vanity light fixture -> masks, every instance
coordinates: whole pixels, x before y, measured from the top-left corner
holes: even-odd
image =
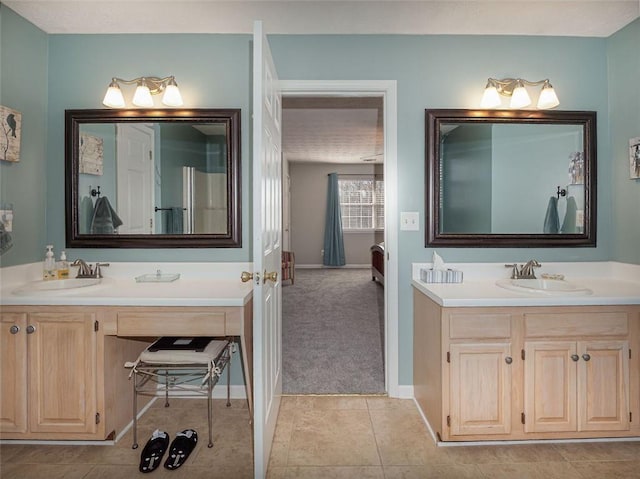
[[[537,109],[548,109],[553,108],[559,105],[559,101],[553,88],[548,79],[537,81],[529,81],[521,78],[515,79],[512,78],[500,79],[489,78],[480,104],[482,108],[492,109],[500,106],[501,102],[500,95],[504,96],[511,97],[510,107],[515,109],[524,108],[531,104],[531,100],[525,87],[542,85],[542,89],[538,98]]]
[[[131,80],[126,80],[114,77],[109,85],[103,101],[104,105],[111,108],[125,108],[125,101],[122,92],[120,88],[120,84],[131,85],[136,84],[137,86],[132,101],[135,106],[150,108],[154,106],[152,95],[163,93],[162,102],[165,105],[171,107],[179,107],[183,105],[183,101],[174,76],[170,76],[165,78],[153,77],[142,77]]]

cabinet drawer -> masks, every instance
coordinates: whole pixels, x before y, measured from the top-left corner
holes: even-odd
[[[525,336],[529,338],[546,337],[585,336],[624,336],[628,334],[628,315],[624,312],[577,312],[575,313],[565,313],[525,314]]]
[[[480,339],[511,338],[511,314],[450,314],[450,328],[449,335],[451,339]]]
[[[222,336],[226,335],[226,312],[120,312],[117,316],[117,336]]]

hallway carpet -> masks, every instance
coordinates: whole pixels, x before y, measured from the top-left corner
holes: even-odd
[[[384,325],[384,291],[380,284],[371,280],[370,269],[297,269],[294,285],[285,284],[282,289],[283,301],[283,392],[287,394],[367,394],[385,392],[384,383],[383,337]]]

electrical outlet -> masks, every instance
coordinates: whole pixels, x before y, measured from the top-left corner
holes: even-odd
[[[406,231],[419,231],[419,212],[401,212],[400,217],[401,224],[399,229]]]

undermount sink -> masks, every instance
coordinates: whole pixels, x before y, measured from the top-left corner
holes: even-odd
[[[41,280],[28,283],[13,291],[13,294],[18,295],[26,295],[34,293],[53,292],[58,292],[74,290],[99,284],[101,282],[101,278],[72,278],[70,279],[48,280]]]
[[[563,295],[588,295],[592,294],[592,290],[563,280],[551,279],[508,279],[506,280],[500,280],[496,282],[498,286],[515,291],[537,293]]]

